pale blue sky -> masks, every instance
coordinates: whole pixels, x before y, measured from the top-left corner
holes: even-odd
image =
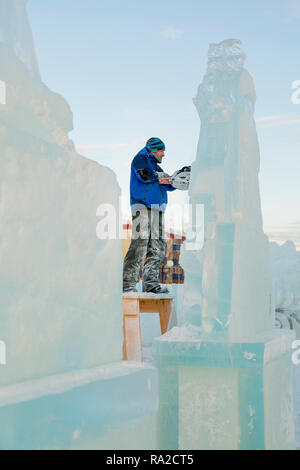
[[[300,0],[253,0],[248,2],[237,0],[106,0],[29,0],[28,9],[43,81],[52,89],[62,94],[70,104],[74,114],[74,130],[71,137],[82,154],[112,168],[116,173],[124,195],[128,194],[130,162],[149,136],[160,136],[168,144],[164,170],[171,172],[194,161],[201,123],[192,102],[205,71],[208,44],[230,38],[242,39],[247,57],[246,67],[254,77],[258,98],[256,112],[261,153],[261,168],[260,179],[265,229],[272,239],[280,240],[293,239],[300,247],[300,131],[300,105],[291,104],[292,82],[300,79],[299,52]],[[184,193],[178,192],[169,196],[172,201],[184,201]]]

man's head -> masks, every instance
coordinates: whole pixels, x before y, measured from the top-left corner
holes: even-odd
[[[161,139],[152,137],[154,138],[151,138],[147,141],[146,146],[147,150],[151,152],[158,161],[160,164],[162,161],[163,156],[164,158],[165,152],[165,145],[163,141]]]

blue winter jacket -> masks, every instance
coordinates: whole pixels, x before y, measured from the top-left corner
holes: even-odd
[[[132,162],[131,169],[131,174],[130,191],[132,212],[134,212],[134,206],[141,204],[149,208],[153,207],[163,212],[165,211],[168,200],[167,191],[173,191],[176,189],[171,185],[159,185],[157,172],[162,172],[162,169],[153,155],[145,147],[136,155]]]

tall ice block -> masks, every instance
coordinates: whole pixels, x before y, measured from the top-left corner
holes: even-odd
[[[26,11],[26,0],[0,0],[0,261],[0,449],[155,449],[157,398],[157,372],[153,367],[131,362],[121,362],[123,338],[121,242],[118,229],[120,188],[115,175],[111,170],[78,154],[69,136],[73,123],[72,112],[63,97],[53,92],[41,81]],[[114,216],[111,224],[117,229],[113,236],[101,236],[99,226],[107,210]]]
[[[0,79],[5,85],[5,103],[0,105],[0,226],[0,339],[6,343],[6,365],[0,368],[0,386],[76,369],[94,367],[122,359],[121,244],[120,239],[97,239],[96,229],[99,219],[96,215],[98,206],[106,204],[113,207],[118,215],[120,190],[115,174],[109,169],[76,153],[73,142],[69,140],[68,133],[72,128],[72,112],[63,97],[51,91],[37,78],[33,79],[26,66],[7,43],[2,43],[0,35]]]
[[[274,315],[268,241],[263,229],[259,184],[260,153],[254,117],[256,95],[252,77],[244,67],[245,57],[240,40],[230,39],[218,44],[210,44],[207,71],[194,102],[201,120],[201,130],[196,159],[192,167],[192,177],[189,191],[190,203],[194,209],[199,204],[204,205],[204,247],[188,251],[188,244],[182,256],[182,265],[185,271],[185,280],[180,316],[182,324],[155,342],[155,357],[159,372],[160,405],[158,446],[162,449],[286,449],[295,447],[294,390],[292,355],[293,334],[274,330]],[[192,220],[190,230],[195,233],[199,228],[199,220]]]

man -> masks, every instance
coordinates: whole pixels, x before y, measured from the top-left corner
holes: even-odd
[[[159,285],[159,269],[161,261],[164,259],[166,243],[164,239],[164,214],[168,200],[167,191],[174,191],[175,189],[169,182],[169,177],[163,171],[159,165],[165,155],[165,144],[158,138],[152,138],[147,141],[146,146],[135,157],[132,162],[131,171],[130,193],[131,197],[132,221],[132,237],[131,244],[124,261],[123,274],[123,292],[137,292],[136,286],[139,276],[141,264],[146,254],[143,270],[143,292],[149,292],[157,294],[169,292],[167,288]]]

